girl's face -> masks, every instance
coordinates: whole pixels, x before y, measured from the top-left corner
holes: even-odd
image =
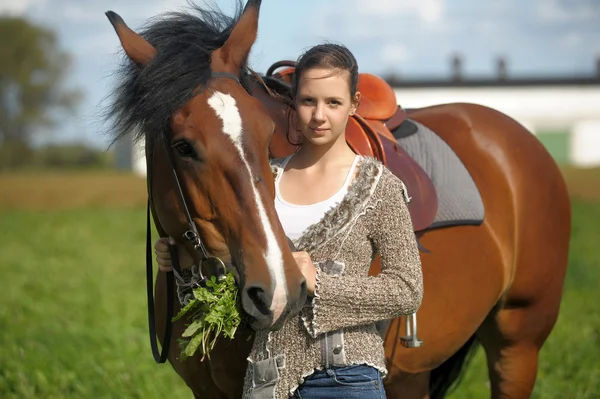
[[[345,139],[345,133],[348,117],[356,111],[360,95],[357,91],[355,98],[351,98],[349,72],[343,70],[314,68],[303,71],[298,82],[296,104],[299,126],[305,139],[315,145],[322,145]]]

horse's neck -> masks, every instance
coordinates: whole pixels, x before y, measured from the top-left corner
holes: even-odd
[[[294,120],[294,110],[288,105],[290,100],[280,99],[276,98],[266,91],[266,90],[258,81],[253,88],[253,96],[262,104],[264,109],[275,124],[275,130],[269,145],[269,153],[272,158],[278,158],[287,156],[295,152],[297,148],[288,141],[288,130],[292,135],[296,132]],[[285,93],[281,96],[286,97]]]

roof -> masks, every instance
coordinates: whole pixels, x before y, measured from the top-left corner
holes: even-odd
[[[600,75],[596,77],[591,76],[559,77],[527,77],[504,79],[493,78],[455,79],[424,78],[418,79],[400,79],[393,77],[382,77],[394,88],[429,88],[476,87],[518,87],[579,86],[600,86]]]

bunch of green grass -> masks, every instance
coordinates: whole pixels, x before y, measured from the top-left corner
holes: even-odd
[[[241,321],[238,299],[238,292],[232,272],[218,280],[213,275],[206,283],[206,287],[200,287],[193,289],[193,298],[172,320],[176,321],[187,315],[191,315],[192,323],[188,325],[179,342],[182,350],[180,355],[181,361],[194,355],[199,348],[202,352],[202,362],[207,355],[210,359],[210,352],[214,347],[221,334],[232,340]]]

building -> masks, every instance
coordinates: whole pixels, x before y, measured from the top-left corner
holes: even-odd
[[[500,58],[498,65],[498,77],[486,79],[463,79],[461,71],[461,61],[457,56],[454,60],[452,78],[444,80],[403,80],[391,78],[387,79],[395,91],[399,103],[405,108],[416,108],[446,103],[463,102],[475,103],[487,106],[502,112],[517,120],[539,138],[559,164],[580,167],[600,167],[600,58],[597,63],[597,77],[562,77],[508,78],[506,71],[506,62]]]
[[[146,164],[144,146],[142,141],[135,143],[131,135],[127,136],[122,138],[113,144],[115,160],[115,167],[120,170],[129,171],[141,176],[146,176]]]

